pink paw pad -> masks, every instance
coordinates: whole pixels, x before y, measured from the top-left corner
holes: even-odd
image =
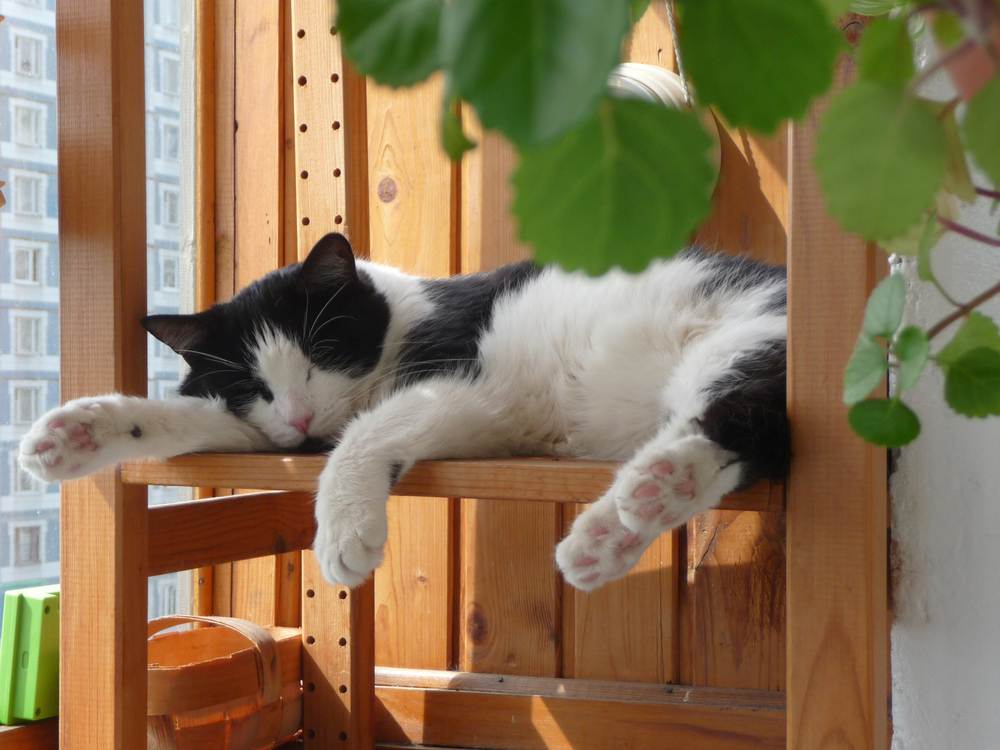
[[[587,533],[594,539],[600,539],[608,535],[611,532],[607,526],[600,524],[596,524],[588,528]]]
[[[639,535],[633,532],[629,532],[624,535],[619,543],[618,542],[617,548],[619,552],[625,552],[633,549],[641,543],[641,539]]]
[[[50,440],[44,440],[35,445],[35,453],[37,454],[46,452],[51,450],[55,447],[55,443]]]
[[[58,418],[51,421],[48,425],[49,429],[59,429],[65,427],[65,420],[61,418]]]
[[[655,476],[662,479],[670,476],[676,471],[672,462],[664,460],[654,464],[649,468],[650,472]]]
[[[598,558],[588,555],[581,555],[574,560],[573,563],[574,567],[588,567],[596,564],[599,562]]]
[[[635,512],[639,517],[645,521],[651,521],[657,518],[664,510],[664,505],[659,503],[649,503],[642,506]]]
[[[657,483],[651,482],[646,482],[637,487],[632,494],[632,498],[639,500],[648,500],[660,496],[661,492],[661,488]]]
[[[689,478],[675,486],[675,490],[680,494],[692,497],[694,496],[696,487],[694,479]]]

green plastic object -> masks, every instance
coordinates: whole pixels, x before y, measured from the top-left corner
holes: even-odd
[[[52,717],[58,714],[59,636],[59,585],[50,585],[6,591],[4,601],[2,636],[0,634],[0,723],[9,724]]]

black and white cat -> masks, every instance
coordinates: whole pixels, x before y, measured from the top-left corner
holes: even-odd
[[[540,454],[624,460],[608,492],[579,516],[555,553],[567,582],[586,591],[625,575],[656,536],[716,504],[727,493],[759,478],[783,477],[789,458],[785,397],[786,286],[783,269],[729,256],[690,251],[633,276],[614,271],[598,279],[523,262],[488,273],[429,281],[355,258],[347,239],[334,233],[321,239],[304,262],[268,274],[226,302],[194,315],[154,315],[143,320],[146,329],[181,355],[191,367],[176,399],[157,401],[115,394],[75,400],[44,415],[20,443],[21,466],[44,481],[78,477],[128,458],[172,456],[193,451],[244,451],[335,446],[319,480],[316,507],[318,530],[314,547],[327,580],[357,586],[381,563],[387,533],[386,500],[395,479],[420,459]]]

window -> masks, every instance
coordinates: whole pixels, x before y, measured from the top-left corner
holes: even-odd
[[[43,52],[43,39],[15,32],[13,49],[14,53],[14,69],[17,74],[22,76],[36,78],[42,77]]]
[[[175,227],[179,225],[179,193],[177,189],[171,188],[163,188],[161,192],[161,224],[170,227]]]
[[[12,170],[12,194],[13,212],[24,216],[41,217],[44,203],[43,187],[44,183],[44,176],[36,173],[19,173]]]
[[[167,291],[178,291],[178,256],[160,250],[160,289]]]
[[[179,24],[178,5],[177,0],[159,0],[158,7],[158,23],[162,26],[174,29],[178,28]]]
[[[175,161],[179,159],[180,136],[180,130],[177,122],[161,121],[161,158]]]
[[[170,95],[178,95],[180,91],[180,62],[178,57],[168,54],[161,54],[160,59],[160,92]]]
[[[16,311],[11,313],[13,328],[13,350],[16,355],[27,356],[36,356],[44,354],[44,319],[45,315],[42,311],[29,313]]]
[[[19,425],[30,425],[37,419],[41,412],[43,384],[14,384],[12,388],[12,423]]]
[[[37,480],[19,465],[16,454],[11,453],[12,465],[12,487],[11,492],[16,495],[27,494],[35,494],[41,492],[44,487],[42,483]]]
[[[43,283],[43,243],[32,243],[20,241],[11,241],[12,272],[11,276],[14,283],[30,285],[39,285]]]
[[[40,147],[45,145],[44,124],[44,111],[43,107],[23,102],[15,102],[12,107],[13,115],[13,139],[15,144],[26,147]]]
[[[13,530],[13,549],[14,553],[13,566],[39,565],[42,561],[42,525],[38,524],[15,526]]]
[[[157,611],[162,615],[177,613],[177,586],[175,577],[167,580],[156,580]]]

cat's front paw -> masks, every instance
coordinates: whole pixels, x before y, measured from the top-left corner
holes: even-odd
[[[38,420],[21,440],[19,451],[19,460],[22,467],[40,480],[48,482],[85,476],[110,463],[108,452],[109,446],[119,436],[114,416],[108,411],[106,399],[95,398],[78,400],[51,411]]]
[[[346,476],[338,476],[337,466],[328,466],[321,477],[316,503],[317,532],[313,547],[323,575],[327,582],[355,587],[364,582],[382,561],[387,534],[386,504],[389,484],[374,477],[366,477],[364,472],[345,472]]]

